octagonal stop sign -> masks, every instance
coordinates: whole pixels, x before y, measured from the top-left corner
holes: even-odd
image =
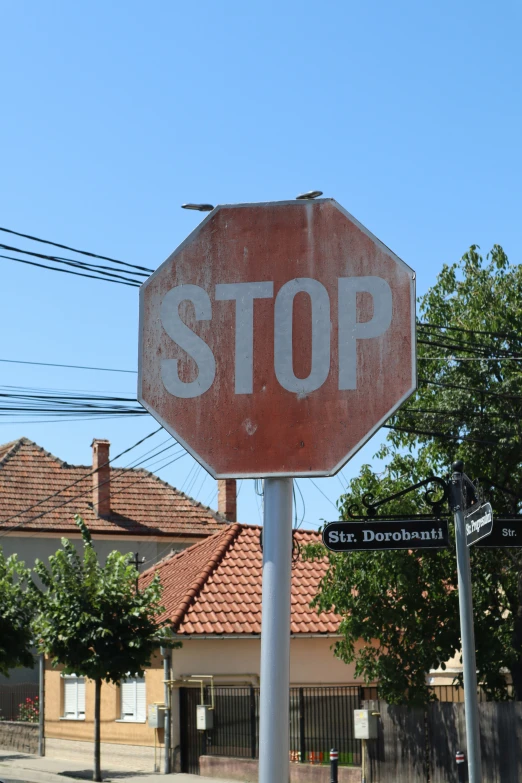
[[[214,209],[143,285],[140,292],[139,402],[215,477],[333,476],[416,388],[415,353],[415,276],[412,270],[332,199],[221,206]]]

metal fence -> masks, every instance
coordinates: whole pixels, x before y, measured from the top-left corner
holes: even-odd
[[[296,763],[329,764],[329,750],[334,746],[339,750],[339,765],[355,765],[360,763],[361,755],[360,741],[353,739],[353,711],[361,705],[362,689],[357,686],[339,686],[335,687],[313,687],[291,688],[289,693],[290,709],[290,761]],[[213,712],[214,729],[199,733],[196,728],[196,707],[201,698],[199,689],[185,688],[180,689],[180,709],[182,772],[199,773],[199,755],[210,755],[257,759],[259,754],[259,687],[217,686],[214,690],[215,708]],[[210,688],[206,688],[204,698],[209,705],[211,697]]]
[[[26,707],[28,698],[32,701],[38,697],[39,688],[38,683],[23,683],[19,684],[13,685],[0,684],[0,720],[5,721],[11,721],[26,720],[29,711]]]
[[[361,753],[360,741],[353,739],[354,729],[353,722],[354,710],[359,708],[361,700],[361,689],[356,686],[339,686],[335,687],[303,687],[290,689],[290,761],[295,762],[306,762],[314,764],[329,764],[329,751],[333,746],[339,751],[339,765],[352,765],[360,763]]]
[[[290,716],[290,761],[296,763],[329,764],[329,751],[333,746],[339,751],[339,764],[344,766],[361,764],[361,742],[353,738],[354,732],[353,719],[355,710],[368,700],[379,699],[378,687],[342,686],[289,688]],[[210,755],[257,759],[259,755],[259,687],[215,686],[214,691],[213,729],[199,732],[196,725],[196,707],[202,701],[200,688],[180,688],[180,741],[182,772],[199,774],[199,756]],[[463,703],[463,689],[455,686],[433,686],[432,690],[439,703]],[[204,703],[211,704],[211,689],[207,686],[204,690]],[[480,701],[486,701],[484,694],[479,692]]]

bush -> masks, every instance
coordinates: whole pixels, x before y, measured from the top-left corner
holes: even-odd
[[[18,720],[21,721],[31,722],[35,723],[39,721],[39,707],[38,696],[32,699],[28,697],[25,701],[19,704],[18,715]]]

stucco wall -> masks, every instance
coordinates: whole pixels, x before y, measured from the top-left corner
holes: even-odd
[[[60,670],[51,668],[46,661],[46,692],[45,733],[47,738],[81,741],[92,741],[94,721],[94,681],[86,681],[85,720],[63,720],[63,680]],[[155,742],[155,730],[148,727],[147,722],[120,722],[121,712],[120,687],[103,682],[101,693],[101,741],[107,743],[127,744],[153,747]],[[163,677],[162,660],[157,657],[152,668],[145,673],[147,705],[157,702],[163,703]],[[156,742],[163,745],[163,729],[157,729]]]
[[[174,678],[192,674],[214,674],[217,682],[255,682],[251,675],[259,677],[260,667],[260,638],[237,639],[185,639],[181,649],[173,651],[172,661]],[[335,658],[331,647],[335,642],[335,638],[322,637],[318,638],[292,638],[290,645],[290,677],[292,685],[319,685],[350,684],[355,682],[354,666],[345,664]]]
[[[146,567],[150,567],[155,562],[173,551],[179,551],[187,547],[196,540],[188,541],[181,541],[174,538],[149,536],[132,537],[128,536],[112,537],[99,536],[93,535],[93,542],[101,563],[104,564],[110,552],[117,550],[125,554],[138,552],[140,557],[147,561]],[[61,537],[57,535],[41,534],[23,534],[19,533],[15,535],[6,535],[1,542],[5,557],[15,553],[28,567],[32,567],[37,558],[43,561],[47,566],[49,556],[54,554],[61,546]],[[82,542],[79,534],[66,536],[73,542],[78,551],[82,552]]]
[[[173,678],[178,681],[172,692],[173,747],[179,744],[179,685],[183,685],[182,679],[196,674],[213,674],[216,684],[259,683],[260,639],[186,639],[181,649],[172,651]],[[353,666],[344,664],[335,658],[330,648],[335,640],[331,638],[292,638],[291,643],[291,685],[328,685],[356,683]],[[91,681],[86,683],[86,715],[84,721],[61,720],[63,709],[63,685],[60,672],[46,663],[46,737],[61,740],[90,741],[93,735],[94,685]],[[104,683],[102,687],[101,728],[101,742],[154,747],[154,731],[145,723],[116,722],[120,715],[120,693],[118,687]],[[145,675],[147,705],[156,702],[163,703],[164,695],[162,658],[158,655],[154,659],[152,668]],[[159,730],[155,740],[163,746],[163,730]]]

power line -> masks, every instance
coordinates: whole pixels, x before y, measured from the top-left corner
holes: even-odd
[[[459,362],[472,361],[485,362],[492,361],[502,362],[509,361],[522,361],[522,356],[506,357],[459,357],[455,356],[437,357],[419,356],[416,360],[423,361],[421,360],[430,361],[454,361]]]
[[[303,512],[302,515],[301,520],[295,529],[299,529],[303,523],[305,515],[306,515],[306,506],[303,494],[297,479],[294,482],[300,495],[303,508]]]
[[[145,272],[152,273],[154,270],[144,267],[120,261],[116,259],[102,255],[97,254],[90,252],[77,249],[58,243],[22,233],[6,228],[0,227],[0,231],[41,243],[46,244],[73,252],[78,254],[112,262],[113,263],[126,265]]]
[[[493,392],[475,387],[469,387],[456,384],[450,384],[421,377],[418,379],[420,383],[427,384],[449,389],[460,390],[488,396],[491,396],[508,399],[522,400],[522,395],[514,395],[497,392]]]
[[[83,272],[76,272],[69,269],[62,269],[39,263],[27,260],[0,254],[0,258],[11,260],[16,262],[41,268],[57,272],[80,276],[103,281],[116,283],[133,287],[140,287],[140,283],[136,282],[126,282],[122,280],[116,280],[88,274]]]
[[[35,252],[0,243],[0,249],[16,253],[22,255],[27,255],[67,266],[71,266],[103,276],[113,277],[125,280],[130,280],[141,284],[142,281],[135,280],[136,276],[148,277],[148,273],[126,270],[122,270],[118,268],[62,257]],[[123,277],[120,273],[125,272],[127,276]]]
[[[313,484],[315,488],[319,491],[328,502],[338,511],[337,507],[333,502],[321,489],[315,482],[312,478],[307,479]]]
[[[508,339],[512,338],[520,341],[520,336],[513,332],[507,333],[467,329],[462,327],[450,326],[445,326],[417,321],[417,326],[423,328],[454,331],[472,334],[477,334],[499,338]]]
[[[5,363],[12,363],[30,365],[77,369],[97,371],[138,374],[136,370],[132,370],[109,368],[90,366],[74,365],[54,363],[16,360],[8,359],[0,359],[0,362]]]
[[[24,419],[22,422],[23,425],[28,424],[40,424],[76,422],[93,421],[99,421],[102,415],[104,422],[113,419],[120,419],[123,414],[105,414],[102,412],[95,416],[82,415],[77,417],[67,417],[65,414],[58,419],[42,419],[38,420]],[[140,416],[147,411],[137,411],[134,413],[127,413],[126,416]],[[11,421],[0,421],[0,426],[12,426],[13,422]]]
[[[410,433],[416,435],[422,435],[432,437],[436,437],[449,440],[461,440],[464,442],[477,443],[487,445],[499,445],[499,440],[491,441],[471,438],[467,436],[455,436],[440,432],[416,429],[412,429],[390,425],[382,425],[384,428],[400,432]],[[507,433],[512,435],[515,433]]]

